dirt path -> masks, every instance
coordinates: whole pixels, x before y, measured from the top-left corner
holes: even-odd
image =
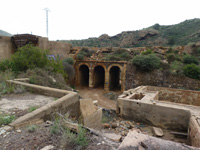
[[[111,100],[104,96],[105,92],[106,93],[103,89],[99,88],[91,89],[93,88],[78,88],[80,96],[85,99],[99,100],[98,101],[98,105],[101,107],[115,110],[116,108],[116,102],[115,100]]]

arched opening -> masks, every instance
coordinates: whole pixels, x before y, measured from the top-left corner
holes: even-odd
[[[95,88],[98,87],[104,88],[105,75],[105,71],[103,67],[101,66],[96,66],[94,70],[94,86]]]
[[[121,82],[120,84],[121,80],[120,77],[121,71],[120,73],[120,68],[116,66],[114,66],[110,69],[109,76],[109,90],[121,90]]]
[[[89,84],[89,69],[87,65],[81,65],[79,69],[79,80],[80,86],[87,86],[88,88]]]

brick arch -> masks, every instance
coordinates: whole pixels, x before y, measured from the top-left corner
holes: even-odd
[[[89,67],[87,68],[90,68],[88,63],[79,63],[78,65],[78,69],[79,69],[81,65],[85,65]]]
[[[109,72],[111,68],[115,66],[120,68],[120,72],[121,70],[122,72],[123,68],[121,65],[117,64],[111,64],[113,65],[109,65],[108,70]]]

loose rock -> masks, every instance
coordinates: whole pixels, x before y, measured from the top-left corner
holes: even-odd
[[[158,137],[162,137],[164,134],[162,130],[162,129],[155,127],[153,127],[153,131],[154,135]]]

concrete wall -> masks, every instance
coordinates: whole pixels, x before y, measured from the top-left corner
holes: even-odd
[[[47,119],[51,118],[51,114],[56,112],[63,113],[67,113],[67,112],[72,116],[78,118],[80,115],[80,107],[79,98],[80,98],[78,94],[74,92],[63,90],[46,87],[30,84],[18,81],[9,80],[8,82],[14,84],[25,86],[26,88],[33,89],[32,91],[41,91],[38,93],[43,93],[44,95],[48,95],[57,97],[61,97],[59,99],[53,102],[43,106],[30,113],[27,114],[19,118],[10,124],[10,126],[14,127],[23,126],[23,124],[27,124],[27,122],[31,122],[32,120],[41,119]]]
[[[185,132],[188,131],[188,139],[191,145],[196,147],[200,147],[200,107],[196,106],[181,104],[180,103],[187,103],[187,101],[193,101],[193,105],[200,100],[199,95],[200,91],[194,91],[174,89],[149,86],[141,86],[134,89],[122,92],[124,93],[118,97],[117,104],[116,112],[123,118],[145,123],[156,126],[164,128],[174,129]],[[142,95],[141,99],[137,97],[133,96],[134,94]],[[169,100],[179,102],[177,103],[169,102]],[[159,101],[164,100],[166,101]]]
[[[44,49],[48,49],[51,55],[55,55],[55,56],[59,55],[61,58],[61,59],[65,58],[69,56],[70,49],[72,48],[71,44],[69,44],[61,42],[52,41],[48,41],[48,38],[40,37],[38,37],[38,47]]]
[[[123,118],[132,120],[146,123],[152,125],[164,128],[176,129],[180,130],[187,131],[190,116],[190,112],[182,109],[173,108],[165,106],[157,105],[153,105],[149,103],[137,102],[139,101],[133,100],[123,99],[119,99],[117,100],[118,112],[120,108],[120,116],[124,117]]]
[[[69,53],[71,48],[71,44],[64,43],[60,42],[52,41],[48,41],[48,38],[40,37],[38,37],[38,42],[37,46],[40,48],[44,49],[48,49],[49,50],[51,55],[60,56],[61,59],[68,57],[69,57]],[[11,37],[1,36],[0,37],[0,61],[4,59],[9,59],[14,52],[15,49],[14,44],[11,40]]]
[[[193,105],[200,106],[200,91],[185,90],[169,88],[159,87],[152,86],[148,86],[147,89],[153,91],[159,91],[159,100],[166,101],[168,101],[178,103]]]
[[[190,142],[190,144],[196,147],[200,147],[200,119],[193,116],[190,118],[189,128],[188,129],[188,134],[189,132],[188,138]]]
[[[11,38],[6,36],[0,36],[0,61],[6,59],[10,58],[11,56],[14,52],[14,46],[11,41]]]

